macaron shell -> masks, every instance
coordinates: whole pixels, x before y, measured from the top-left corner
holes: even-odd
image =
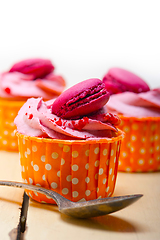
[[[102,83],[102,81],[98,79],[89,79],[91,80],[86,80],[82,82],[78,83],[75,85],[71,87],[65,91],[60,95],[62,96],[58,97],[54,103],[54,110],[56,106],[56,104],[59,109],[59,105],[63,105],[71,99],[83,92],[90,88],[91,88],[100,83]]]
[[[105,95],[103,96],[102,96],[97,99],[91,101],[84,105],[80,105],[80,106],[75,108],[71,111],[66,112],[64,116],[62,117],[69,119],[67,118],[72,118],[73,116],[73,119],[76,115],[77,117],[80,116],[87,115],[93,112],[98,110],[104,106],[108,100]]]
[[[65,112],[63,110],[63,116],[61,117],[68,118],[78,116],[78,117],[83,115],[88,114],[99,109],[104,106],[107,102],[109,98],[109,93],[106,91],[105,86],[100,79],[94,79],[96,78],[87,80],[84,81],[79,83],[68,89],[64,92],[57,98],[53,104],[52,108],[52,112],[60,116],[60,114],[61,108],[65,106],[66,109]],[[76,106],[71,109],[68,105],[72,104],[72,106]],[[97,92],[91,91],[95,88],[97,88]],[[81,101],[79,105],[77,107],[76,102]],[[95,97],[97,98],[93,99],[93,95],[97,96]],[[100,91],[105,91],[101,94]],[[84,98],[85,102],[82,102]]]
[[[128,71],[124,69],[118,68],[111,68],[105,76],[104,75],[103,81],[105,84],[107,89],[110,89],[112,93],[115,93],[127,91],[136,92],[136,93],[149,91],[150,89],[146,82],[141,78],[133,73]],[[118,90],[119,88],[119,92]]]
[[[42,78],[46,75],[50,73],[54,70],[54,66],[52,65],[51,61],[47,59],[42,59],[36,58],[34,59],[29,59],[21,61],[13,65],[9,71],[10,72],[18,71],[19,72],[26,74],[31,74],[35,77],[33,78]]]

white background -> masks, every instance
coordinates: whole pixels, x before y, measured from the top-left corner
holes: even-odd
[[[96,0],[47,0],[43,1],[39,0],[0,0],[0,71],[4,71],[9,69],[14,62],[29,58],[35,57],[48,58],[52,61],[56,68],[55,73],[63,75],[67,82],[67,87],[86,79],[94,77],[102,78],[109,68],[115,66],[127,69],[137,74],[147,81],[152,88],[160,86],[160,13],[159,0]]]

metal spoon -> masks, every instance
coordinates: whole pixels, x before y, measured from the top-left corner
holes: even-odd
[[[0,181],[0,185],[15,187],[27,189],[41,193],[46,195],[54,199],[58,206],[60,212],[73,217],[80,218],[87,218],[105,215],[122,209],[133,203],[143,196],[142,194],[128,195],[124,196],[112,197],[97,199],[88,201],[80,202],[73,202],[65,198],[56,192],[53,191],[45,188],[33,185],[18,182],[6,181]]]

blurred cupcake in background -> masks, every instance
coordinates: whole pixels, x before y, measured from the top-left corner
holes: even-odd
[[[29,97],[41,97],[45,100],[48,100],[58,96],[65,89],[66,83],[62,76],[54,73],[55,68],[50,60],[44,59],[34,58],[36,59],[29,59],[21,61],[15,64],[7,71],[0,73],[0,150],[13,151],[18,151],[18,147],[17,138],[14,132],[15,129],[14,120],[18,112],[21,107]]]
[[[108,73],[104,76],[103,81],[106,86],[106,88],[111,94],[107,107],[108,111],[114,113],[118,114],[122,121],[119,127],[122,130],[126,133],[125,139],[124,139],[121,147],[121,151],[119,165],[119,171],[131,172],[145,172],[156,171],[160,170],[160,88],[150,90],[150,89],[146,82],[142,79],[136,75],[126,70],[118,68],[113,68],[108,71]]]

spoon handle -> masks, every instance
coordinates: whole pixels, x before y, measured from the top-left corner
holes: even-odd
[[[59,207],[60,207],[61,203],[65,200],[66,201],[68,200],[56,192],[53,191],[39,186],[23,183],[19,182],[9,181],[0,181],[0,185],[5,186],[15,187],[20,188],[26,189],[38,192],[46,195],[50,197],[56,202]]]

